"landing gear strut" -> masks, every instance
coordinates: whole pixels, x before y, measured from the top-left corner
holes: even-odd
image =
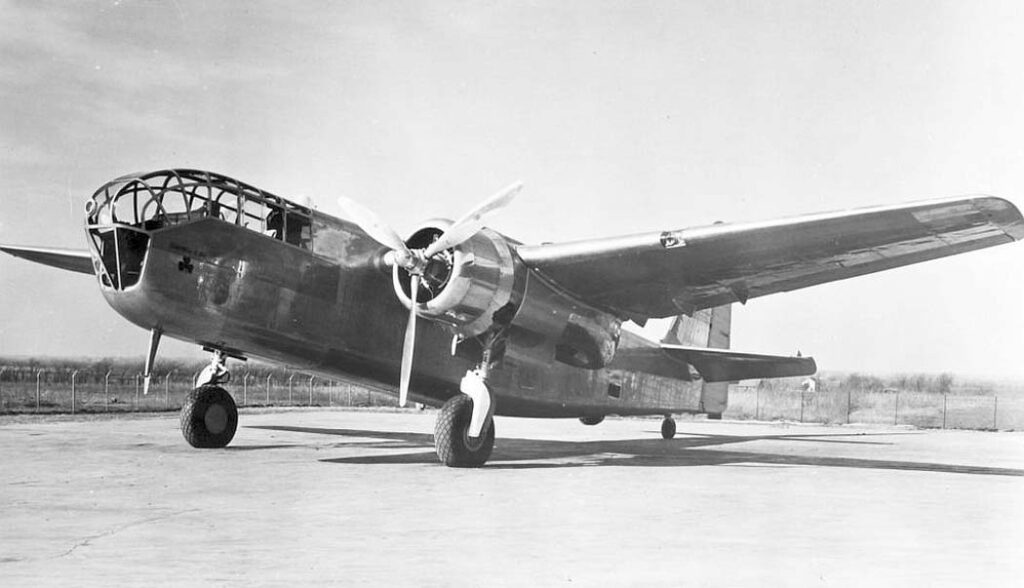
[[[661,426],[661,435],[666,440],[674,438],[676,431],[676,424],[674,420],[670,415],[666,415],[663,420]]]
[[[493,397],[487,382],[489,370],[503,357],[508,324],[503,321],[496,321],[497,326],[484,339],[481,360],[476,369],[467,372],[460,384],[460,394],[448,400],[442,408],[435,425],[435,450],[441,462],[450,467],[480,467],[487,461],[492,451],[494,442]]]

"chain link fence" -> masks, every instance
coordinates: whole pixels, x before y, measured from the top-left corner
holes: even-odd
[[[736,420],[784,421],[833,424],[911,425],[916,427],[998,430],[1024,430],[1024,398],[948,393],[944,394],[895,390],[886,391],[845,389],[813,392],[785,389],[767,389],[756,386],[731,386],[725,418]],[[155,373],[151,379],[149,395],[143,393],[143,376],[138,372],[109,370],[105,372],[67,368],[31,368],[24,366],[0,366],[0,413],[66,412],[117,412],[179,410],[199,374],[175,370]],[[239,406],[397,407],[397,399],[381,390],[359,384],[322,378],[295,371],[234,371],[230,385],[226,386]]]
[[[120,412],[174,410],[180,409],[187,394],[193,389],[198,373],[181,373],[174,371],[153,374],[148,394],[144,394],[144,379],[140,373],[107,371],[103,373],[88,370],[38,369],[0,366],[0,413],[64,412]],[[397,400],[381,390],[342,381],[326,379],[299,372],[252,373],[235,371],[227,388],[239,406],[298,406],[397,407]]]
[[[798,390],[765,389],[755,386],[734,386],[730,389],[728,407],[723,417],[736,420],[782,420],[798,422],[833,424],[849,424],[911,425],[916,427],[997,430],[1024,430],[1024,398],[1009,398],[992,395],[943,394],[895,390],[869,391],[851,389],[813,392]]]

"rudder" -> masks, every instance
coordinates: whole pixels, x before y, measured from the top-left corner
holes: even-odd
[[[731,336],[731,304],[696,311],[692,316],[680,315],[676,317],[661,343],[679,345],[720,349],[729,349]],[[713,383],[703,382],[701,392],[700,409],[713,419],[720,418],[727,406],[729,382],[719,382]]]

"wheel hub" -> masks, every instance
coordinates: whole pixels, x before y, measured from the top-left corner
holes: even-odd
[[[204,415],[204,423],[207,430],[212,434],[220,434],[226,430],[228,421],[228,414],[224,407],[216,403],[208,408]]]

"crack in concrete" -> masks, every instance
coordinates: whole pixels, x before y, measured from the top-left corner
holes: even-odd
[[[77,550],[81,548],[90,546],[93,542],[114,535],[130,528],[149,523],[169,519],[181,515],[198,511],[200,509],[189,509],[129,522],[114,527],[102,533],[89,536],[81,540],[64,552],[60,554],[46,559],[59,559],[70,555]]]

